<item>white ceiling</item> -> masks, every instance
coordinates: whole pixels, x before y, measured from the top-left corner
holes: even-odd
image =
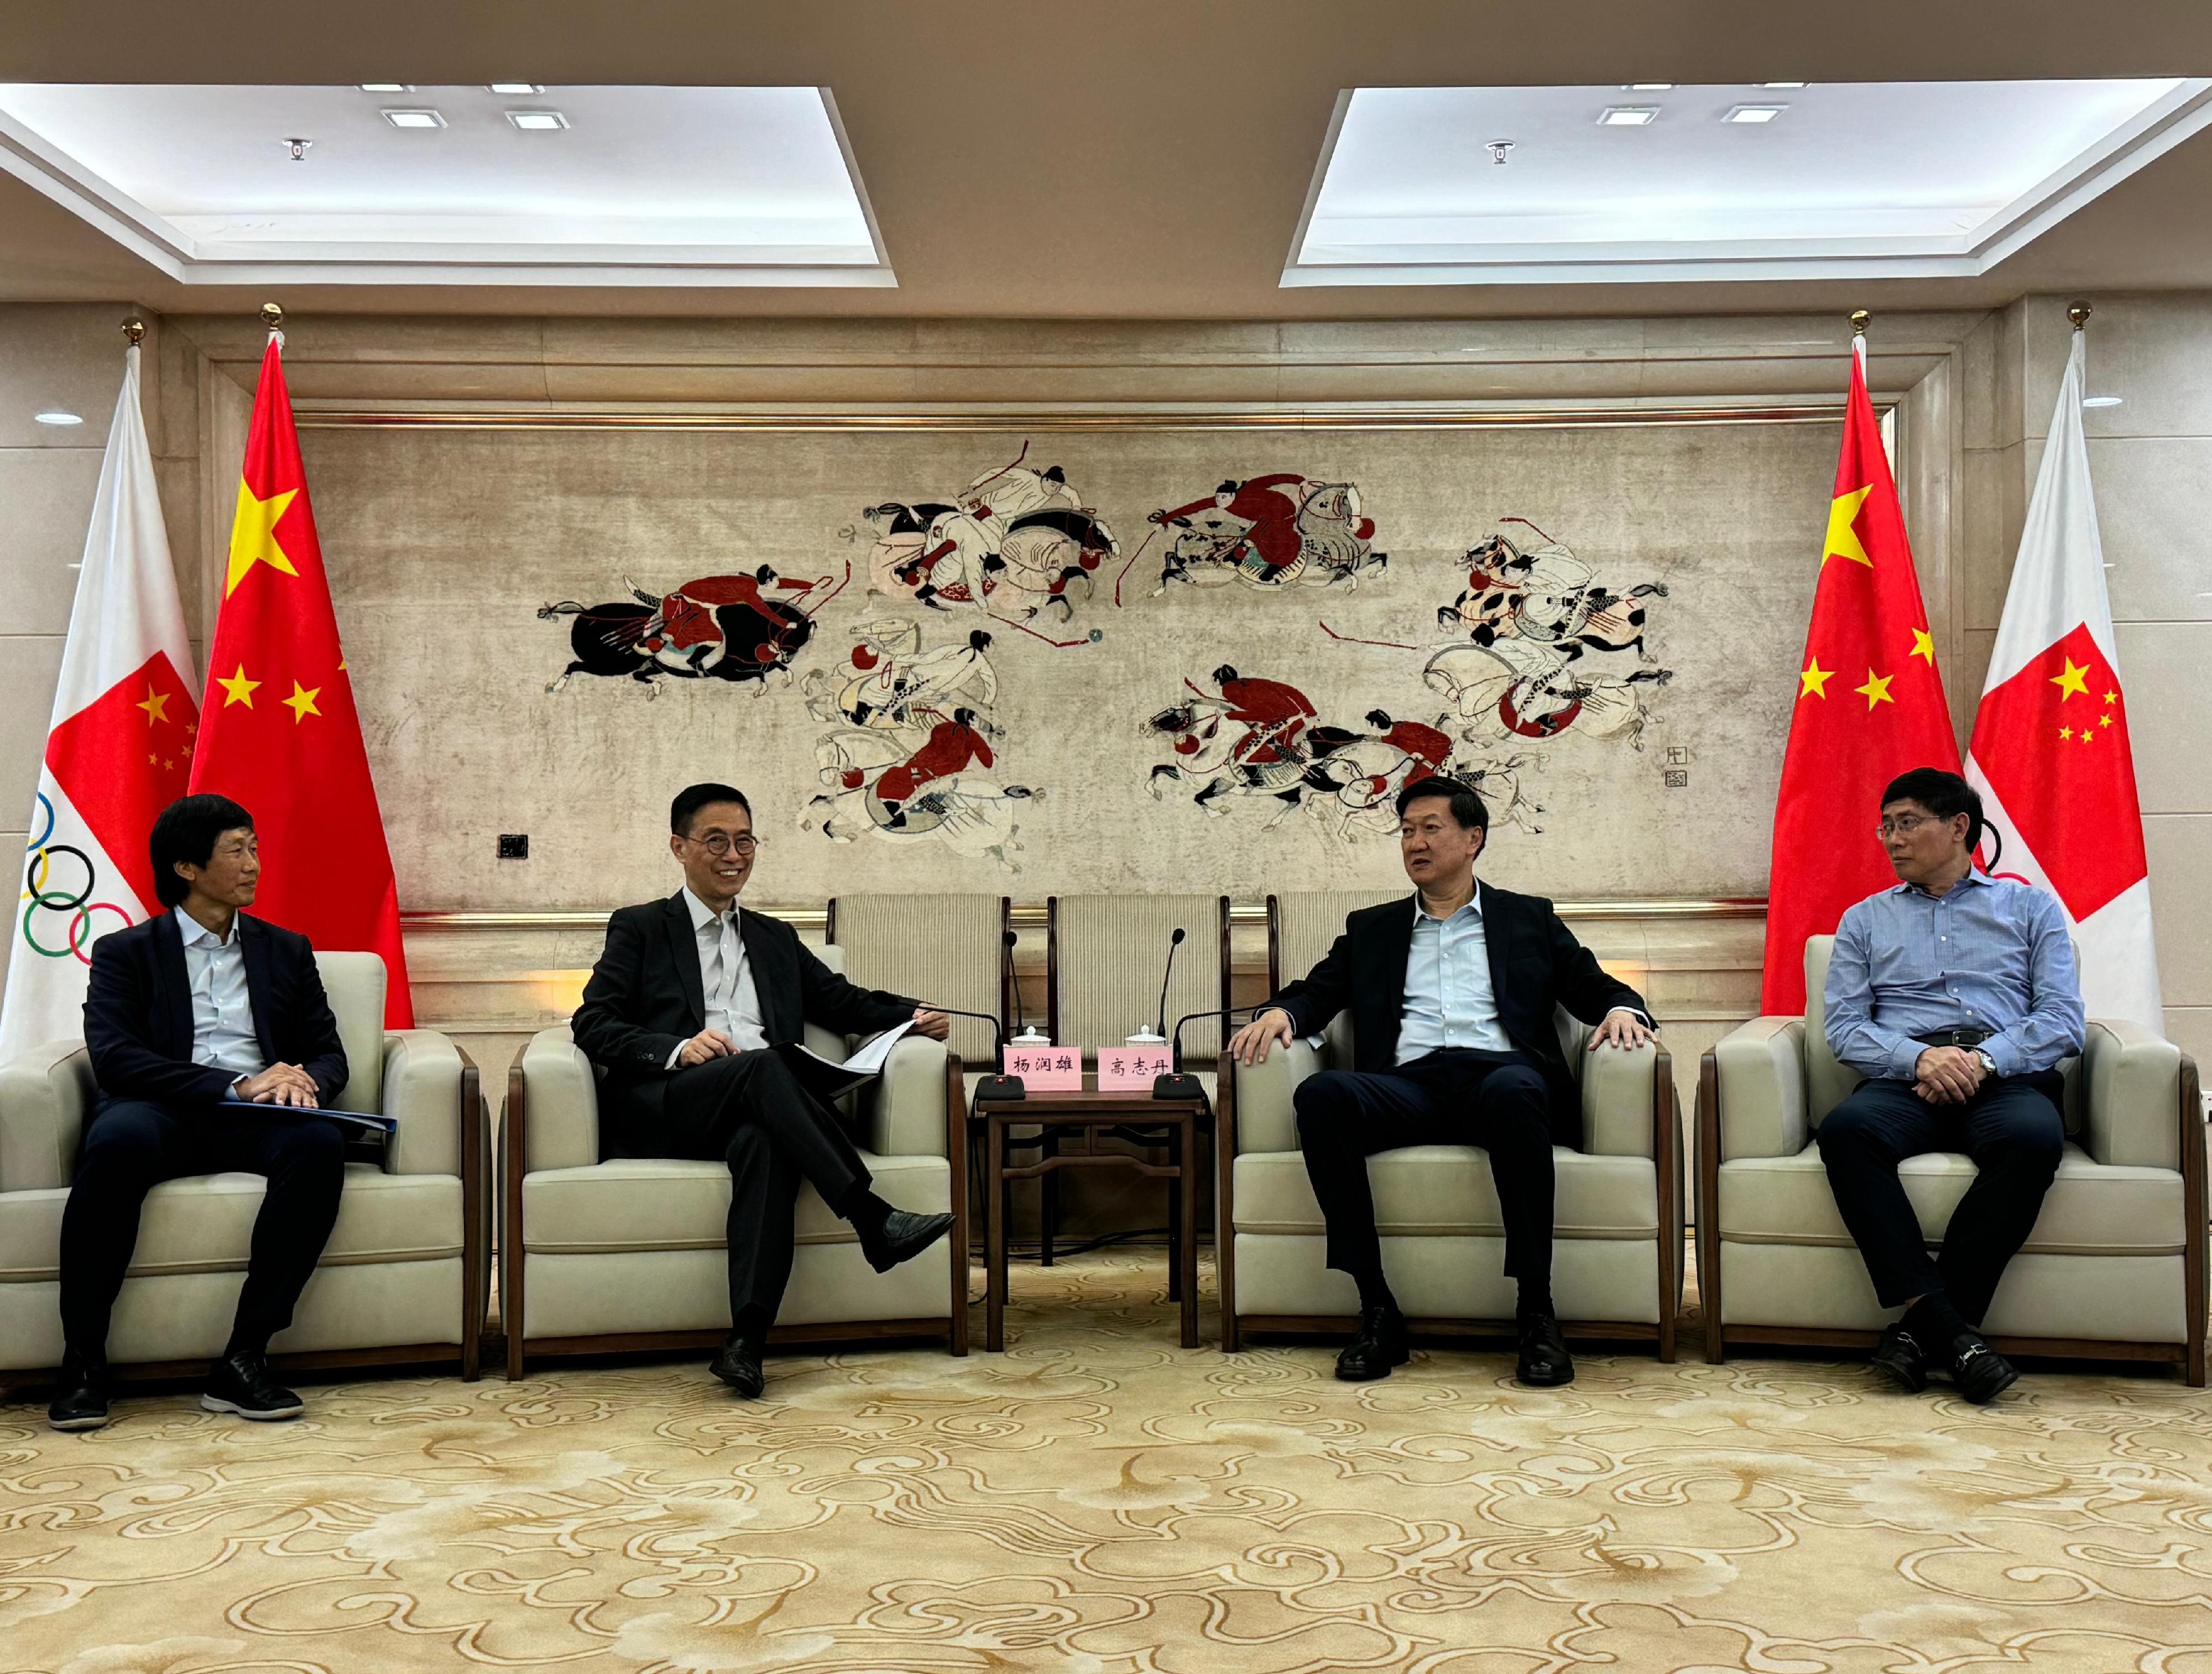
[[[1526,283],[1686,277],[1801,278],[1979,274],[2212,119],[2212,81],[2135,78],[2112,80],[1825,83],[1788,88],[1738,85],[1358,88],[1342,100],[1284,281],[1286,285]],[[1730,110],[1747,105],[1784,107],[1763,124],[1727,121]],[[1653,113],[1640,125],[1607,125],[1605,112],[1624,107]],[[1510,141],[1501,164],[1491,146]]]
[[[317,282],[756,283],[890,284],[891,280],[828,97],[815,87],[550,87],[534,95],[498,95],[483,86],[420,86],[401,94],[372,94],[352,86],[0,84],[0,163],[189,284],[293,276]],[[507,118],[514,110],[558,110],[568,128],[526,132]],[[435,110],[443,127],[403,130],[385,118],[386,109]],[[295,161],[287,141],[312,142]]]

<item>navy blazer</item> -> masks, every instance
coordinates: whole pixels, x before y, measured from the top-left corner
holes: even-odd
[[[1554,1142],[1578,1149],[1582,1140],[1579,1087],[1553,1025],[1556,1006],[1593,1026],[1615,1008],[1626,1007],[1650,1019],[1641,996],[1606,973],[1559,919],[1549,900],[1504,891],[1477,881],[1487,955],[1502,1028],[1516,1050],[1533,1061],[1546,1079]],[[1418,895],[1352,912],[1330,951],[1304,980],[1289,984],[1272,1003],[1288,1012],[1298,1035],[1316,1034],[1348,1006],[1353,1012],[1355,1069],[1368,1073],[1395,1070]]]
[[[611,915],[605,947],[571,1022],[574,1043],[600,1071],[601,1148],[603,1156],[658,1155],[665,1089],[677,1073],[664,1067],[682,1043],[706,1028],[704,992],[696,935],[681,890],[665,900],[624,907]],[[781,920],[744,910],[738,925],[769,1046],[802,1040],[805,1024],[811,1022],[842,1035],[875,1033],[909,1020],[920,1003],[908,998],[860,988],[829,969]]]
[[[173,910],[166,908],[145,922],[109,933],[94,943],[85,1005],[85,1040],[97,1084],[107,1097],[145,1100],[180,1108],[209,1107],[227,1095],[238,1077],[232,1071],[194,1064],[191,999],[182,938]],[[348,1060],[307,937],[241,913],[236,921],[256,1033],[266,1064],[296,1064],[315,1081],[320,1101],[327,1106],[347,1084]]]

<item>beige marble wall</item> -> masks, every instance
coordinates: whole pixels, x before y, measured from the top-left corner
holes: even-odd
[[[2203,1063],[2212,1062],[2212,687],[2203,672],[2212,664],[2212,294],[2095,297],[2087,334],[2088,393],[2120,395],[2123,403],[2083,415],[2119,656],[2134,719],[2131,738],[2143,811],[2168,1034]],[[1963,543],[1951,598],[1961,628],[1960,653],[1948,688],[1963,736],[1971,728],[2069,345],[2068,297],[2034,297],[1990,316],[1966,343]]]

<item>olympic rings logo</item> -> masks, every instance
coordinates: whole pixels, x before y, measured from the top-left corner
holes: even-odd
[[[51,800],[40,792],[36,801],[46,821],[46,828],[27,844],[25,881],[20,899],[24,902],[21,926],[23,940],[33,952],[52,959],[72,955],[88,967],[94,913],[112,911],[126,927],[133,921],[130,911],[113,902],[91,901],[97,880],[96,870],[82,848],[52,842],[57,819]],[[65,947],[43,945],[33,928],[35,917],[41,912],[69,914]],[[75,893],[53,886],[57,857],[73,863],[82,870],[82,880]]]

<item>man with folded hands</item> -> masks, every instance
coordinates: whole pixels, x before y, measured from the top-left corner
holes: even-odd
[[[1975,870],[1972,858],[1984,830],[1981,799],[1960,775],[1926,767],[1897,777],[1883,791],[1877,832],[1900,883],[1852,906],[1839,922],[1824,992],[1824,1033],[1838,1060],[1867,1078],[1821,1121],[1817,1139],[1839,1213],[1861,1252],[1881,1305],[1906,1310],[1883,1331],[1871,1363],[1910,1392],[1925,1388],[1931,1363],[1948,1371],[1960,1394],[1977,1404],[1994,1400],[2019,1374],[1978,1331],[2006,1265],[2030,1234],[2063,1155],[2060,1061],[2082,1050],[2086,1019],[2064,916],[2049,891]],[[1976,1166],[1976,1178],[1951,1215],[1939,1257],[1929,1257],[1920,1222],[1898,1178],[1900,1160],[1935,1150],[1966,1152]]]
[[[1356,1069],[1320,1072],[1298,1083],[1294,1100],[1304,1162],[1327,1226],[1327,1265],[1352,1276],[1360,1294],[1357,1336],[1338,1357],[1336,1376],[1352,1382],[1385,1377],[1408,1357],[1407,1323],[1385,1278],[1366,1158],[1381,1151],[1419,1144],[1474,1144],[1488,1151],[1505,1224],[1505,1273],[1517,1281],[1518,1380],[1527,1385],[1562,1386],[1575,1375],[1550,1295],[1554,1203],[1553,1144],[1580,1141],[1580,1092],[1553,1023],[1555,1006],[1595,1027],[1589,1048],[1611,1043],[1629,1049],[1652,1040],[1655,1025],[1639,995],[1604,972],[1543,899],[1499,890],[1474,876],[1486,837],[1487,813],[1479,794],[1458,780],[1433,776],[1408,785],[1398,796],[1401,858],[1415,895],[1352,913],[1329,955],[1232,1038],[1229,1048],[1243,1064],[1264,1060],[1273,1043],[1318,1033],[1348,1006],[1355,1017]]]
[[[830,970],[782,921],[737,907],[760,848],[747,798],[726,784],[689,785],[672,803],[670,849],[685,879],[674,896],[617,910],[571,1027],[576,1045],[605,1075],[599,1093],[605,1155],[726,1160],[734,1185],[726,1227],[732,1329],[710,1369],[742,1398],[758,1397],[765,1383],[761,1357],[793,1266],[795,1199],[801,1180],[812,1183],[830,1209],[852,1224],[870,1265],[882,1272],[923,1252],[947,1232],[953,1217],[895,1210],[872,1192],[871,1177],[840,1115],[804,1087],[775,1046],[799,1040],[808,1022],[844,1035],[878,1032],[912,1021],[916,1032],[943,1040],[950,1020],[901,996],[860,989]]]
[[[149,840],[155,891],[164,912],[94,943],[84,1009],[86,1044],[100,1096],[84,1138],[61,1226],[59,1267],[65,1357],[48,1420],[58,1430],[97,1429],[110,1420],[105,1353],[110,1319],[136,1245],[144,1198],[156,1183],[184,1176],[239,1171],[267,1177],[230,1338],[209,1374],[202,1405],[258,1421],[295,1418],[301,1399],[272,1376],[265,1354],[270,1338],[287,1325],[336,1222],[343,1179],[343,1133],[314,1113],[344,1089],[349,1065],[307,939],[242,912],[255,901],[261,867],[252,815],[228,798],[199,793],[174,801],[155,819]]]

